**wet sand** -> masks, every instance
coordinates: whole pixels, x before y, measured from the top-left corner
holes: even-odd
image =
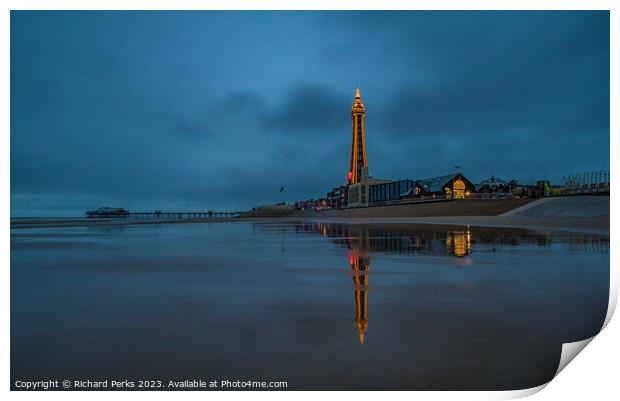
[[[481,227],[524,228],[540,230],[555,230],[604,234],[608,234],[610,225],[609,212],[609,196],[576,196],[552,198],[496,200],[470,200],[432,204],[369,208],[321,212],[310,211],[298,213],[298,217],[326,222],[389,224],[418,224],[476,226]]]
[[[351,224],[368,223],[377,225],[400,224],[415,224],[436,225],[489,227],[504,228],[519,228],[530,229],[540,231],[549,231],[547,230],[578,232],[598,234],[609,234],[609,217],[585,217],[581,218],[577,217],[571,218],[531,218],[492,216],[446,216],[444,217],[390,218],[334,218],[324,219],[318,218],[309,220],[324,222],[345,223]]]
[[[541,385],[552,378],[558,366],[562,343],[586,339],[599,331],[606,315],[609,290],[609,200],[551,200],[507,215],[411,216],[430,209],[374,208],[357,215],[341,211],[306,213],[289,217],[157,220],[100,219],[12,219],[11,227],[11,381],[51,379],[114,380],[286,380],[292,390],[482,390],[521,389]]]
[[[223,222],[238,221],[238,218],[195,218],[173,219],[129,219],[125,218],[109,219],[103,218],[99,219],[77,218],[50,219],[42,218],[31,218],[25,219],[19,218],[11,219],[11,229],[34,228],[51,228],[70,227],[93,226],[116,226],[154,224],[179,224],[194,223]]]
[[[222,224],[107,225],[11,230],[11,379],[141,379],[288,380],[289,389],[382,390],[518,389],[537,386],[553,378],[563,343],[581,340],[598,332],[605,317],[609,285],[609,236],[558,232],[547,234],[516,228],[471,227],[431,224],[402,224],[399,220],[378,224],[368,220],[350,224],[261,219]]]
[[[454,216],[488,216],[499,215],[508,211],[528,204],[537,200],[536,199],[525,198],[521,199],[463,199],[399,205],[352,208],[341,210],[328,210],[316,212],[312,210],[300,211],[295,212],[295,216],[303,216],[310,217],[314,216],[333,217],[348,217],[352,218],[367,217],[431,217]]]
[[[609,233],[610,221],[608,216],[549,218],[527,217],[481,216],[451,216],[419,217],[344,217],[316,214],[306,216],[262,218],[184,219],[155,220],[101,219],[94,220],[90,219],[47,220],[44,219],[11,220],[11,229],[52,228],[145,225],[178,224],[235,222],[282,222],[313,221],[349,224],[361,223],[384,224],[412,224],[477,226],[484,227],[525,228],[541,230],[556,230],[593,233]]]

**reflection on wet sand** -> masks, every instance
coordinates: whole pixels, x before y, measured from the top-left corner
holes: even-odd
[[[383,224],[379,225],[365,224],[352,225],[314,222],[302,222],[300,223],[290,223],[289,229],[298,234],[319,234],[326,238],[330,238],[335,243],[349,247],[348,242],[354,238],[358,243],[360,248],[370,252],[380,252],[398,254],[420,253],[430,255],[441,255],[463,257],[470,254],[473,245],[479,244],[478,251],[491,250],[497,247],[507,245],[513,246],[531,244],[547,247],[555,243],[562,243],[570,253],[609,254],[609,235],[562,232],[540,232],[519,228],[474,227],[466,226],[434,226],[432,230],[427,226],[421,225]],[[288,230],[281,225],[279,229],[283,232]],[[269,229],[263,226],[262,230]]]
[[[75,227],[13,230],[11,238],[11,331],[11,376],[13,380],[126,378],[132,380],[218,377],[287,381],[292,390],[502,390],[534,387],[551,379],[556,372],[562,344],[589,338],[599,332],[606,315],[609,289],[608,235],[548,234],[516,229],[398,224],[328,224],[278,221],[199,224],[135,225],[116,230]]]
[[[370,253],[375,252],[383,252],[401,254],[419,253],[450,256],[457,258],[466,258],[472,251],[472,244],[492,245],[489,251],[496,252],[496,246],[503,245],[515,246],[521,243],[535,243],[542,247],[548,246],[557,238],[549,234],[537,233],[522,229],[512,229],[507,235],[506,230],[502,230],[502,235],[497,235],[500,229],[486,228],[478,228],[474,241],[471,227],[450,227],[442,231],[432,231],[401,228],[399,229],[367,226],[317,223],[298,223],[293,225],[295,233],[304,233],[319,234],[326,238],[332,238],[334,243],[345,246],[348,250],[349,264],[353,275],[355,308],[355,322],[360,344],[363,345],[368,327],[368,293],[370,266]],[[569,253],[604,254],[609,253],[609,240],[608,236],[580,234],[568,234],[560,239],[567,245]],[[280,230],[285,229],[280,225]]]
[[[349,264],[352,272],[354,287],[355,311],[355,324],[357,329],[360,345],[364,344],[365,336],[368,326],[368,281],[370,270],[370,258],[367,252],[372,250],[372,246],[370,246],[368,240],[372,238],[372,230],[360,230],[355,237],[350,231],[347,236],[346,244],[349,250]],[[464,257],[469,255],[471,247],[471,236],[469,226],[465,231],[448,231],[446,235],[445,244],[446,253],[459,257]],[[321,233],[325,236],[327,232],[327,226],[322,226]],[[413,242],[419,245],[421,242],[417,236]]]
[[[370,262],[368,257],[364,257],[359,255],[358,251],[351,250],[349,256],[349,263],[352,270],[355,296],[355,306],[356,310],[355,315],[355,323],[357,328],[360,344],[364,345],[365,333],[368,327],[368,305],[367,301],[368,279],[368,275],[370,268]]]
[[[471,235],[469,227],[467,227],[466,231],[454,231],[448,232],[445,243],[446,247],[446,252],[453,255],[457,257],[464,257],[470,254],[471,246]]]

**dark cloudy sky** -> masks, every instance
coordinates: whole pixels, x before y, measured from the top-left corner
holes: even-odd
[[[283,200],[291,201],[320,196],[346,180],[350,135],[350,109],[358,83],[367,109],[367,151],[371,175],[383,178],[422,178],[450,173],[457,164],[474,183],[493,175],[528,180],[546,177],[556,183],[568,174],[609,167],[609,13],[600,12],[12,12],[11,21],[11,216],[82,215],[85,210],[107,205],[139,210],[235,210],[276,201],[278,189],[284,184]]]

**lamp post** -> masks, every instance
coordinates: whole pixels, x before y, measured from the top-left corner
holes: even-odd
[[[277,197],[276,204],[277,206],[280,201],[280,196],[284,189],[284,186],[282,186],[279,191]]]

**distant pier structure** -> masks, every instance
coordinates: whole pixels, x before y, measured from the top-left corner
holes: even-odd
[[[191,219],[214,218],[225,218],[241,216],[244,212],[221,212],[213,211],[181,212],[163,212],[158,210],[151,212],[131,212],[122,208],[114,208],[105,207],[86,212],[86,218],[123,218],[146,219]]]

